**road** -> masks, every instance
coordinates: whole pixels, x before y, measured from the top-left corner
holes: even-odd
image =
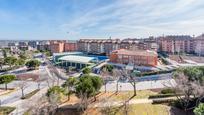
[[[137,90],[154,89],[160,88],[171,87],[173,85],[175,85],[175,81],[172,79],[166,79],[164,80],[148,81],[137,82],[136,87]],[[124,82],[126,83],[122,82],[119,82],[119,91],[132,91],[134,90],[132,85],[130,83]],[[109,91],[116,91],[116,86],[117,82],[114,81],[114,82],[107,83],[107,87],[106,85],[107,89],[106,90]],[[102,86],[101,91],[105,91],[105,87],[106,86]]]
[[[23,81],[13,81],[13,82],[8,84],[8,87],[11,88],[17,88],[18,89],[16,91],[11,93],[7,95],[4,95],[0,96],[1,104],[3,106],[11,106],[16,107],[16,110],[15,110],[11,113],[15,115],[20,115],[24,113],[25,111],[29,109],[29,106],[26,107],[25,105],[27,105],[29,99],[27,100],[22,100],[20,99],[22,95],[21,92],[22,91],[18,88],[18,84]],[[41,90],[35,95],[39,95],[37,96],[38,97],[32,96],[36,98],[32,100],[34,102],[38,99],[43,95],[45,95],[46,92],[48,88],[48,82],[50,82],[49,85],[53,85],[53,83],[55,84],[59,83],[59,85],[63,83],[63,80],[58,79],[54,74],[51,74],[51,73],[47,66],[40,66],[39,69],[40,77],[44,77],[48,80],[41,82],[40,86]],[[38,88],[38,84],[36,82],[32,81],[27,81],[26,85],[26,89],[24,90],[24,94],[27,94],[34,90]],[[4,85],[0,85],[0,87],[4,87]],[[33,71],[34,73],[38,71]]]

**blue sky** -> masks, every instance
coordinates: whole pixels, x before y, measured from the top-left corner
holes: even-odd
[[[138,38],[152,36],[156,36],[174,34],[180,34],[198,35],[204,33],[204,0],[0,0],[0,39],[48,39],[75,39],[92,37],[103,38],[107,38],[110,36],[113,38],[119,38],[136,37]]]

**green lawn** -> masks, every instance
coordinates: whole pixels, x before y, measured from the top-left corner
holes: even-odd
[[[1,106],[0,109],[0,115],[7,115],[12,112],[12,111],[16,109],[17,108],[13,107]]]

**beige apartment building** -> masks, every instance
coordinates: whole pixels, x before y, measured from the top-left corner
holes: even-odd
[[[79,51],[84,52],[96,54],[103,54],[110,55],[111,52],[115,50],[121,49],[125,49],[132,50],[132,51],[140,49],[141,50],[152,50],[157,51],[158,46],[157,48],[156,40],[152,40],[134,39],[127,38],[129,39],[119,40],[121,39],[80,39],[77,44],[78,48]]]

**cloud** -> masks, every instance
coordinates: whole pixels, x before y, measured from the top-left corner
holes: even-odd
[[[168,0],[163,1],[159,0],[118,0],[117,2],[104,6],[95,8],[94,10],[86,13],[81,16],[77,19],[74,19],[74,21],[67,24],[61,25],[62,28],[67,29],[71,28],[74,31],[78,31],[78,34],[87,34],[83,32],[89,33],[94,32],[101,33],[99,34],[108,33],[109,35],[118,36],[116,37],[122,36],[137,37],[148,36],[151,34],[156,35],[169,34],[167,33],[176,34],[181,34],[189,32],[189,34],[193,34],[191,33],[199,34],[199,32],[203,31],[199,29],[204,29],[203,24],[204,17],[200,17],[204,9],[198,7],[204,5],[204,2],[201,0],[174,0],[176,1]]]

